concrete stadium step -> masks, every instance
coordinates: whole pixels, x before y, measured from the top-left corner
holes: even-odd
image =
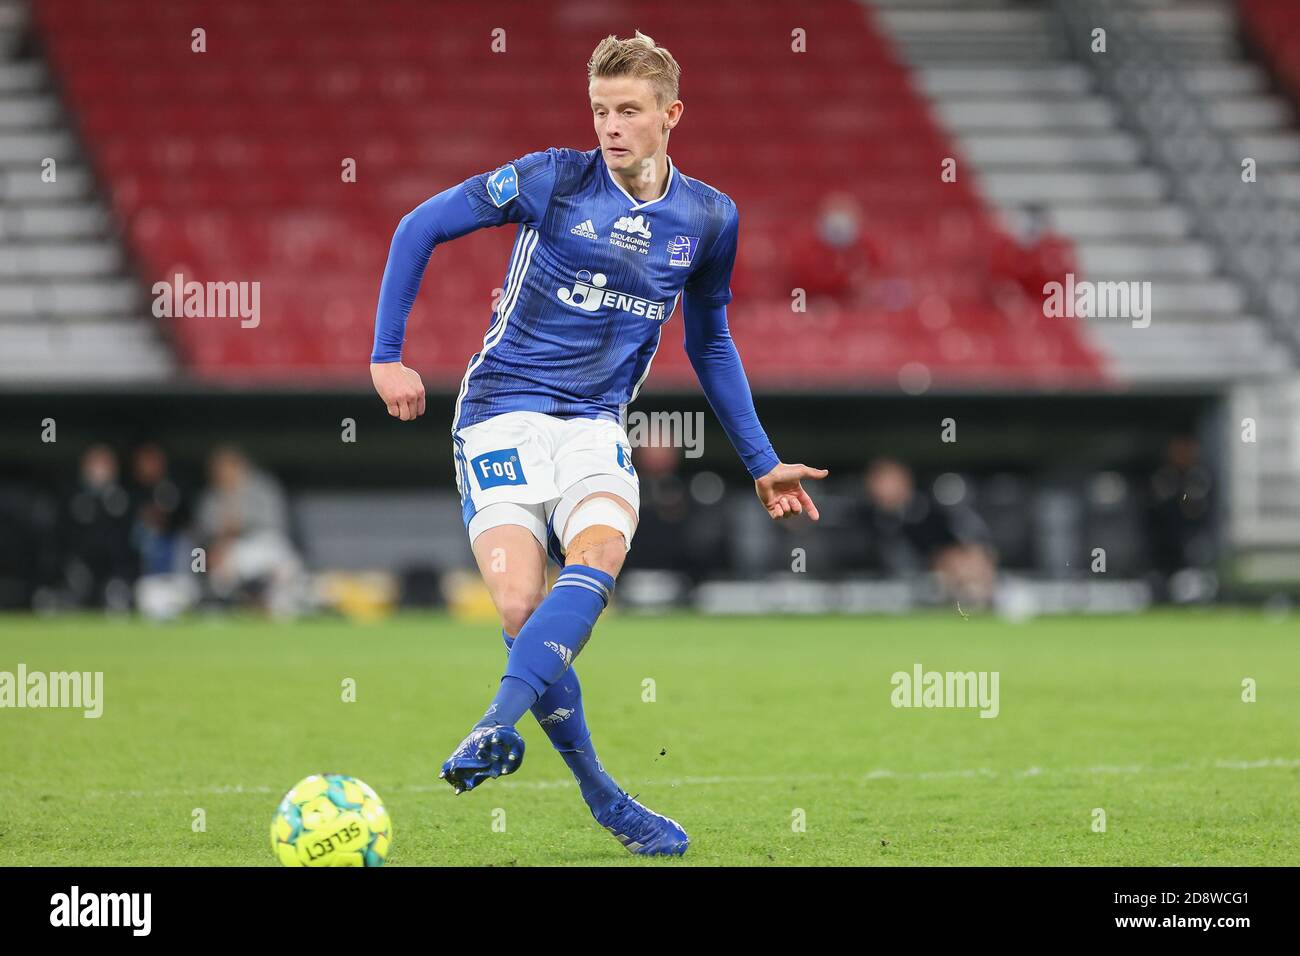
[[[1243,323],[1223,317],[1211,322],[1189,323],[1176,318],[1152,314],[1150,326],[1136,327],[1123,318],[1096,318],[1087,320],[1094,335],[1123,342],[1132,353],[1157,353],[1184,357],[1202,355],[1206,344],[1221,352],[1224,359],[1242,358],[1257,359],[1259,347],[1271,345],[1273,340],[1259,323]]]
[[[1285,165],[1295,166],[1300,163],[1300,134],[1290,130],[1277,130],[1273,131],[1239,134],[1236,139],[1244,157],[1254,158],[1258,164]]]
[[[60,109],[57,99],[52,95],[36,92],[29,93],[14,93],[0,95],[0,130],[19,128],[17,129],[51,125],[58,121],[60,114]]]
[[[75,159],[78,153],[74,136],[67,130],[54,129],[30,131],[0,131],[0,166],[20,166],[26,169],[39,165],[42,160],[49,157],[60,163]]]
[[[1037,172],[1005,172],[998,170],[979,174],[979,179],[986,194],[996,202],[1003,204],[1048,203],[1066,200],[1107,202],[1132,201],[1151,201],[1163,199],[1168,191],[1162,173],[1146,168],[1120,172],[1063,171]]]
[[[1216,253],[1206,244],[1198,241],[1139,242],[1121,242],[1096,239],[1080,241],[1077,245],[1082,270],[1089,279],[1151,279],[1168,276],[1186,276],[1207,277],[1214,274],[1218,266]]]
[[[1239,133],[1250,131],[1269,131],[1292,124],[1295,115],[1289,104],[1277,97],[1271,96],[1248,95],[1244,96],[1229,96],[1210,99],[1206,104],[1211,124],[1221,131]]]
[[[1172,313],[1215,313],[1226,316],[1240,314],[1246,305],[1245,296],[1237,282],[1221,277],[1208,278],[1192,278],[1172,280],[1157,278],[1152,279],[1152,300],[1157,308]]]
[[[168,377],[175,365],[163,337],[148,313],[142,289],[130,275],[126,253],[79,148],[76,133],[62,107],[57,86],[40,60],[30,53],[42,47],[23,43],[30,27],[28,5],[14,0],[0,0],[0,383],[32,383],[152,380]],[[46,157],[57,161],[55,181],[42,180]]]
[[[22,62],[0,62],[0,93],[30,92],[41,87],[45,81],[45,72],[42,65],[35,61],[24,61]]]
[[[141,293],[135,281],[124,278],[111,278],[100,280],[77,280],[65,279],[41,281],[27,280],[0,280],[0,317],[23,318],[33,322],[45,321],[50,314],[66,317],[79,317],[101,315],[105,313],[126,313],[141,307]]]
[[[42,181],[39,167],[29,169],[0,171],[0,202],[36,202],[60,199],[81,199],[90,197],[94,192],[93,179],[87,169],[59,166],[56,170],[56,179],[53,183]]]
[[[170,355],[149,325],[135,318],[120,319],[98,319],[68,324],[47,322],[36,325],[18,325],[0,322],[0,381],[47,384],[67,381],[104,380],[129,380],[158,377],[166,374],[171,364]]]
[[[1262,92],[1268,89],[1270,81],[1262,70],[1253,64],[1233,62],[1213,62],[1190,67],[1184,71],[1184,79],[1191,90],[1201,95],[1213,96],[1222,95],[1236,95]]]
[[[1033,204],[1046,209],[1051,226],[1074,241],[1083,280],[1150,281],[1155,330],[1107,327],[1095,337],[1103,350],[1125,349],[1113,362],[1130,380],[1160,382],[1220,381],[1278,365],[1281,355],[1258,320],[1239,316],[1247,299],[1236,281],[1219,274],[1218,250],[1195,236],[1192,216],[1176,200],[1164,173],[1153,165],[1143,138],[1121,125],[1120,105],[1099,92],[1091,66],[1072,59],[1050,4],[1012,9],[997,0],[877,0],[877,18],[915,69],[916,82],[955,137],[980,191],[1014,224],[1022,208]],[[1272,177],[1288,177],[1295,146],[1270,126],[1284,111],[1262,70],[1239,59],[1235,36],[1221,29],[1233,19],[1214,1],[1172,4],[1149,0],[1142,15],[1168,27],[1185,64],[1184,83],[1217,105],[1217,119],[1233,128]]]
[[[1175,320],[1167,320],[1157,313],[1148,327],[1135,328],[1125,320],[1089,319],[1089,332],[1092,339],[1110,358],[1114,366],[1126,376],[1143,380],[1168,382],[1201,380],[1230,381],[1273,377],[1286,372],[1290,363],[1263,331],[1261,322],[1243,323],[1238,319],[1224,320],[1219,327],[1195,326]]]
[[[1082,134],[1113,131],[1118,124],[1118,114],[1113,104],[1098,96],[1080,96],[1066,95],[1056,98],[1001,95],[987,98],[949,97],[936,104],[940,117],[949,129],[958,133],[994,131],[1030,131],[1037,132],[1063,130]]]
[[[116,244],[107,240],[92,241],[0,243],[0,277],[9,278],[23,276],[37,278],[49,276],[70,277],[104,276],[118,271],[124,267],[124,256]]]
[[[1132,135],[1116,131],[1081,138],[1073,133],[1019,132],[1009,134],[980,132],[961,135],[959,141],[966,156],[979,164],[981,168],[990,170],[1005,166],[1015,167],[1074,166],[1081,163],[1097,166],[1110,165],[1130,168],[1141,160],[1141,145]]]
[[[1091,78],[1082,67],[1071,64],[1047,64],[1039,66],[929,66],[916,75],[917,87],[931,97],[949,94],[960,96],[974,95],[1039,93],[1050,94],[1087,94],[1091,88]]]
[[[1092,202],[1086,204],[1055,202],[1048,206],[1048,217],[1054,228],[1074,238],[1076,242],[1104,238],[1181,238],[1187,236],[1191,227],[1190,217],[1181,207],[1171,204],[1141,204],[1127,203],[1123,205],[1103,206]]]
[[[30,204],[0,208],[0,242],[22,239],[68,239],[102,235],[109,225],[110,216],[97,200],[56,204]]]

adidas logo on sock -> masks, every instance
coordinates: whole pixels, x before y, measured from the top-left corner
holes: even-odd
[[[545,646],[555,652],[563,661],[566,666],[571,664],[573,657],[573,652],[568,648],[555,642],[545,641]]]
[[[537,722],[544,727],[558,724],[569,718],[575,711],[574,709],[560,707],[544,718],[541,719]]]
[[[591,219],[588,219],[571,229],[571,233],[578,236],[594,240],[598,239],[593,223]]]

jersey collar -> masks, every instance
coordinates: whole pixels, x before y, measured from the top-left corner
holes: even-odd
[[[623,186],[604,162],[602,157],[601,162],[606,170],[608,179],[612,184],[628,201],[631,205],[632,211],[643,209],[668,198],[675,184],[675,168],[670,156],[666,156],[668,170],[666,187],[660,196],[649,201],[641,202],[635,199]]]

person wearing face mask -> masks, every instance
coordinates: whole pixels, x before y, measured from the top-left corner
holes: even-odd
[[[811,304],[820,298],[844,306],[864,305],[867,300],[870,282],[880,277],[883,257],[876,243],[867,235],[861,205],[850,193],[836,192],[824,196],[813,221],[810,233],[794,244],[789,257],[787,283],[791,289],[802,288]]]

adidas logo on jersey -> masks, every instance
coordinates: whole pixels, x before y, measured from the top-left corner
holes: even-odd
[[[554,642],[548,641],[543,644],[556,653],[563,661],[566,666],[570,665],[573,659],[573,653],[569,648]]]
[[[571,229],[571,234],[597,241],[598,237],[591,219],[588,219]]]

